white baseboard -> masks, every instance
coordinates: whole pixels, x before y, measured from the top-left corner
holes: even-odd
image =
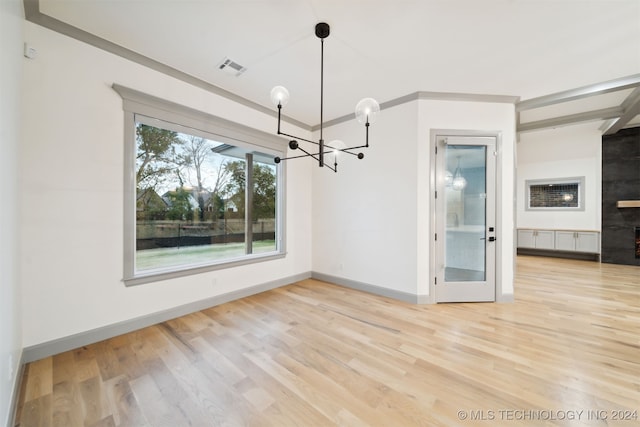
[[[183,305],[162,311],[98,328],[65,337],[24,348],[23,353],[23,363],[27,363],[120,335],[153,325],[178,317],[211,307],[297,282],[311,277],[311,272],[306,272],[223,294],[210,298]]]
[[[24,371],[26,363],[24,360],[24,349],[20,355],[20,359],[18,364],[18,368],[14,379],[14,383],[12,389],[12,393],[10,397],[8,417],[6,427],[14,427],[16,424],[17,407],[19,399]]]
[[[415,304],[428,304],[433,302],[428,295],[419,295],[391,289],[365,283],[340,277],[312,271],[311,278],[327,282],[336,284],[353,289],[402,301]]]

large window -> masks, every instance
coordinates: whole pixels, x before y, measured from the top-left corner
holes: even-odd
[[[126,164],[130,169],[125,178],[125,279],[126,284],[136,284],[283,256],[282,186],[281,166],[274,163],[274,156],[282,154],[283,141],[270,135],[121,87],[113,86],[125,101],[125,118]]]

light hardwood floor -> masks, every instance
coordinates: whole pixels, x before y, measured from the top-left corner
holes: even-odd
[[[632,427],[640,424],[640,268],[573,260],[518,256],[515,303],[413,305],[313,280],[305,281],[209,309],[29,364],[25,370],[16,426],[48,426],[332,426],[619,426]]]

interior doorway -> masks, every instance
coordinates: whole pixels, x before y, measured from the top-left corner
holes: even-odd
[[[436,302],[478,302],[495,301],[496,293],[496,136],[462,136],[444,133],[435,135],[432,142],[435,159],[435,185],[432,214],[435,231],[433,237],[434,271],[432,272]]]

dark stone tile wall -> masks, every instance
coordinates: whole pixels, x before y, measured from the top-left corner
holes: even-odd
[[[640,258],[635,257],[635,228],[640,226],[640,208],[617,208],[615,203],[619,200],[640,200],[640,127],[621,130],[613,135],[603,137],[602,144],[602,223],[601,246],[601,262],[640,266]]]
[[[552,187],[550,184],[538,185],[531,185],[529,191],[530,207],[534,208],[555,207],[570,207],[579,208],[579,184],[569,184],[554,184]],[[565,200],[566,194],[571,196],[571,200]]]

